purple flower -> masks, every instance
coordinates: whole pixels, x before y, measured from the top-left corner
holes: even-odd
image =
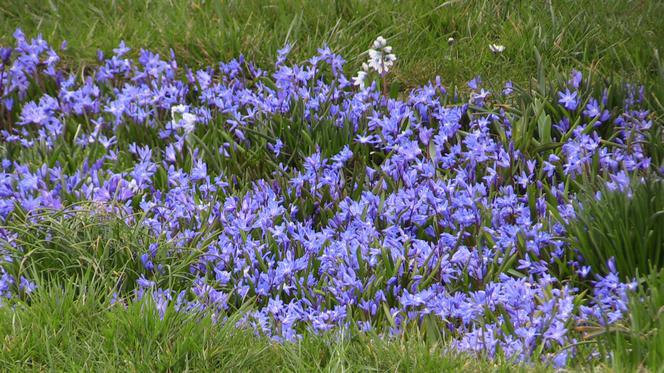
[[[473,90],[478,90],[482,83],[481,78],[478,76],[477,76],[468,82],[468,87],[472,89]]]
[[[13,51],[12,48],[5,47],[1,47],[3,48],[0,48],[0,60],[4,65],[8,65],[9,64],[12,52]]]
[[[277,138],[274,145],[269,143],[267,145],[268,149],[272,151],[276,157],[280,157],[279,156],[284,145],[281,139]]]
[[[577,99],[578,91],[570,92],[568,88],[564,93],[562,92],[558,92],[559,100],[558,102],[566,108],[567,110],[572,111],[576,110],[578,103],[578,97]]]

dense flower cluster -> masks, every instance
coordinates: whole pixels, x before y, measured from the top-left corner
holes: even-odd
[[[3,158],[0,173],[0,220],[9,221],[14,213],[78,208],[82,202],[149,228],[155,240],[137,254],[144,267],[134,295],[150,294],[161,309],[172,303],[180,310],[213,310],[221,319],[249,298],[256,304],[239,323],[279,340],[294,340],[306,330],[320,332],[351,327],[395,335],[414,327],[431,328],[453,339],[455,348],[528,361],[536,356],[563,365],[574,351],[575,326],[613,323],[624,315],[629,284],[621,283],[615,274],[603,277],[593,274],[565,239],[564,222],[574,217],[574,186],[592,173],[621,189],[632,174],[650,172],[650,162],[641,140],[651,124],[636,91],[619,110],[607,108],[607,96],[596,98],[581,90],[582,76],[578,73],[551,104],[548,131],[525,133],[518,114],[496,100],[510,100],[511,83],[494,97],[476,79],[471,84],[470,102],[448,96],[438,79],[400,99],[388,99],[373,85],[358,90],[343,72],[343,59],[326,48],[301,65],[286,64],[290,45],[280,51],[272,74],[241,58],[197,71],[180,68],[172,55],[168,60],[142,49],[135,60],[128,57],[130,49],[122,43],[108,59],[100,52],[99,66],[80,77],[58,67],[59,55],[41,38],[29,40],[17,30],[15,47],[0,49],[0,115]],[[330,155],[330,145],[320,142],[319,149],[298,160],[297,146],[275,137],[262,149],[261,127],[301,121],[308,129],[331,126],[349,131],[349,141]],[[192,246],[203,252],[189,271],[196,279],[185,289],[172,289],[160,281],[164,272],[161,250],[171,250],[170,257]],[[239,152],[259,152],[273,165],[271,177],[248,180],[227,171],[224,162]],[[3,269],[0,275],[0,296],[7,298],[35,289],[28,278],[15,278]],[[19,232],[3,229],[0,236],[5,245],[13,245]],[[524,147],[523,136],[537,137],[540,148]],[[385,43],[374,46],[390,56]],[[136,212],[145,217],[134,221]]]

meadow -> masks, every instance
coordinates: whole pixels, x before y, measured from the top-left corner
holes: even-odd
[[[295,1],[7,1],[0,4],[0,277],[0,364],[9,371],[134,371],[663,371],[664,349],[664,68],[659,54],[664,44],[664,3],[653,1]]]

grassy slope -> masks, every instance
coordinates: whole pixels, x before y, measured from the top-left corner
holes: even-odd
[[[183,64],[199,66],[242,55],[263,64],[273,61],[276,50],[288,41],[295,44],[294,56],[297,61],[308,58],[325,42],[350,61],[350,69],[356,69],[364,58],[364,52],[376,36],[383,35],[392,43],[399,58],[396,74],[403,87],[411,87],[440,75],[447,85],[462,85],[479,73],[486,80],[498,84],[508,80],[524,83],[537,74],[538,53],[545,71],[567,71],[580,68],[607,76],[645,83],[654,88],[661,102],[664,91],[664,67],[660,53],[664,53],[664,1],[567,0],[529,1],[492,0],[472,1],[390,1],[272,0],[188,1],[158,0],[146,2],[122,0],[107,1],[61,0],[5,0],[0,5],[0,44],[10,44],[12,31],[19,26],[31,36],[40,32],[53,43],[68,39],[69,49],[64,53],[69,64],[78,68],[94,61],[98,47],[108,53],[123,38],[132,48],[144,47],[167,53],[171,47]],[[504,44],[507,50],[496,57],[487,49],[490,43]],[[454,46],[447,46],[449,36],[458,40]]]

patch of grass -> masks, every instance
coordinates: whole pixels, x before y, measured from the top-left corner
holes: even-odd
[[[578,1],[556,0],[529,2],[476,0],[472,1],[337,1],[314,0],[176,1],[160,0],[147,2],[119,1],[9,0],[0,5],[0,44],[11,44],[11,35],[16,27],[21,27],[29,35],[40,33],[55,44],[67,39],[69,45],[64,54],[67,64],[74,69],[84,68],[96,58],[96,50],[101,49],[108,53],[123,39],[132,47],[153,49],[166,56],[172,48],[182,64],[198,67],[243,55],[262,66],[274,61],[275,51],[288,42],[295,44],[292,57],[296,62],[308,58],[324,43],[350,60],[350,71],[358,68],[370,43],[378,34],[388,38],[398,57],[394,78],[402,87],[413,87],[440,75],[446,85],[465,86],[465,82],[478,75],[494,85],[509,80],[525,84],[537,74],[538,64],[547,70],[568,71],[574,68],[647,84],[661,102],[664,91],[664,64],[662,60],[664,33],[660,14],[664,13],[664,3],[656,1]],[[494,55],[487,46],[492,43],[506,45],[505,53]],[[457,42],[448,46],[450,36]]]
[[[178,289],[191,283],[189,267],[198,257],[199,252],[194,248],[178,248],[162,239],[154,238],[140,222],[140,216],[122,216],[101,212],[101,209],[94,213],[95,205],[79,206],[79,211],[48,211],[29,217],[19,212],[3,227],[9,231],[17,233],[16,243],[20,251],[7,244],[3,248],[13,260],[1,263],[5,270],[15,278],[25,277],[35,279],[44,284],[74,282],[85,279],[104,290],[109,300],[115,291],[121,296],[131,294],[135,288],[139,273],[145,273],[140,255],[150,252],[151,244],[155,257],[150,259],[162,267],[162,272],[155,271],[155,279],[160,286],[174,287]],[[23,291],[18,292],[25,296]]]

